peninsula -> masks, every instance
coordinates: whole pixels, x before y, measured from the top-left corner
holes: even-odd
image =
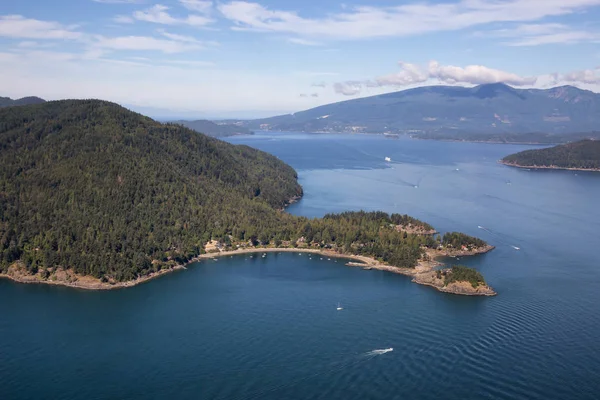
[[[504,165],[515,167],[533,169],[557,169],[587,171],[600,171],[600,141],[596,140],[583,140],[580,141],[543,149],[529,150],[507,156],[500,161]]]
[[[280,210],[303,193],[294,170],[274,156],[245,146],[235,146],[173,124],[162,124],[111,103],[95,100],[74,100],[0,109],[0,233],[0,276],[21,282],[57,284],[86,289],[107,289],[129,287],[185,267],[206,253],[221,254],[244,251],[314,251],[353,259],[368,268],[378,268],[413,276],[416,282],[424,281],[423,272],[434,273],[435,257],[487,252],[492,248],[479,239],[458,233],[435,235],[432,227],[410,216],[377,212],[349,212],[312,219],[290,215]],[[451,270],[444,273],[459,278],[432,283],[441,290],[467,295],[456,288],[455,282],[470,282]],[[475,288],[486,287],[484,280],[475,280]]]

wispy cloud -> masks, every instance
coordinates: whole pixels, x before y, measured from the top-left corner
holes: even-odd
[[[163,36],[171,40],[179,42],[188,43],[200,44],[202,42],[197,39],[191,36],[181,35],[168,32],[162,29],[159,29],[158,32]]]
[[[536,83],[538,77],[523,77],[516,74],[479,65],[471,65],[463,67],[448,65],[441,65],[436,61],[431,61],[426,68],[418,65],[404,62],[399,63],[400,71],[390,74],[378,77],[373,80],[339,82],[334,84],[334,91],[339,94],[350,96],[359,94],[364,87],[400,87],[421,84],[432,81],[448,84],[474,84],[497,83],[501,82],[517,86],[530,86]]]
[[[99,49],[114,50],[123,51],[121,50],[140,51],[157,51],[165,53],[179,53],[192,50],[196,50],[202,48],[201,44],[177,40],[168,40],[145,36],[134,36],[106,37],[98,36],[94,42],[92,47]]]
[[[36,20],[37,19],[29,19],[19,15],[10,15],[6,16],[0,16],[0,36],[15,38],[38,39],[68,39],[72,40],[81,38],[83,33],[76,31],[76,27],[65,26],[57,22]]]
[[[558,23],[546,23],[542,24],[523,24],[501,29],[484,32],[478,32],[478,36],[488,36],[508,39],[504,44],[510,46],[534,46],[552,44],[571,44],[583,42],[589,42],[600,41],[600,32],[588,31],[579,29],[575,29],[567,25]]]
[[[163,5],[157,4],[145,10],[133,12],[133,18],[137,20],[154,23],[168,25],[179,25],[202,26],[208,25],[214,21],[212,19],[201,15],[189,15],[184,18],[177,18],[172,16],[168,13],[169,7]]]
[[[304,39],[300,38],[287,38],[288,42],[295,44],[297,44],[307,46],[321,46],[321,43],[314,41]]]
[[[146,1],[142,0],[91,0],[98,3],[111,4],[138,4],[143,3]]]
[[[254,2],[242,1],[235,1],[219,4],[218,8],[225,17],[235,23],[235,29],[269,32],[292,33],[300,36],[325,37],[340,39],[349,39],[416,35],[430,32],[457,30],[495,22],[520,22],[535,21],[548,17],[570,14],[591,6],[600,5],[600,0],[463,0],[456,3],[440,2],[415,2],[393,7],[375,7],[367,6],[348,8],[344,12],[321,18],[306,18],[293,11],[273,10]]]
[[[118,15],[112,18],[113,22],[119,23],[122,24],[130,24],[135,22],[135,21],[132,17],[125,15]]]
[[[189,10],[206,14],[210,12],[213,7],[213,1],[197,0],[179,0],[182,6]]]

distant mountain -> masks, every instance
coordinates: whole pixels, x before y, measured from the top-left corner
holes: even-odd
[[[600,141],[596,140],[584,140],[576,142],[544,149],[528,150],[505,157],[502,161],[505,165],[528,168],[570,169],[595,170],[600,170]]]
[[[10,98],[6,97],[0,97],[0,107],[18,106],[23,105],[30,105],[43,103],[46,101],[38,97],[26,97],[14,100]]]
[[[419,136],[450,139],[465,136],[484,138],[488,135],[516,134],[538,132],[551,135],[594,131],[600,126],[600,94],[568,86],[563,86],[545,90],[535,89],[516,89],[502,83],[482,85],[470,88],[453,86],[435,86],[423,87],[325,105],[297,113],[244,122],[247,127],[255,129],[293,131],[327,132],[406,133]]]
[[[173,123],[181,125],[200,133],[215,137],[224,137],[245,134],[252,134],[253,132],[246,127],[228,123],[217,123],[207,120],[203,120],[187,121],[182,120],[178,121],[173,121]]]

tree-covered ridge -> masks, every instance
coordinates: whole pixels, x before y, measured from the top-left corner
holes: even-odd
[[[483,277],[477,270],[460,265],[454,265],[450,270],[438,272],[444,276],[444,285],[448,285],[454,282],[467,282],[471,283],[472,287],[476,288],[481,285],[486,285],[485,279]]]
[[[458,249],[466,248],[467,250],[471,250],[477,248],[481,248],[487,246],[487,243],[480,239],[462,233],[456,232],[450,232],[444,234],[442,240],[443,245],[451,248]]]
[[[235,146],[172,124],[164,125],[111,103],[95,100],[51,102],[34,106],[7,108],[0,111],[0,273],[18,260],[32,273],[58,267],[111,281],[127,281],[188,261],[203,252],[206,243],[215,238],[229,248],[240,246],[274,246],[328,248],[343,253],[366,255],[399,267],[414,267],[423,255],[426,247],[438,248],[441,244],[437,238],[398,231],[397,225],[431,226],[405,215],[376,212],[350,212],[313,219],[298,217],[279,211],[289,199],[302,194],[295,171],[275,157],[246,146]],[[481,243],[475,238],[461,236],[460,241],[468,246],[477,246]]]
[[[61,265],[71,267],[80,274],[98,276],[110,275],[117,280],[130,279],[162,264],[170,258],[188,259],[197,254],[216,229],[231,229],[252,218],[269,220],[275,208],[281,208],[289,199],[302,193],[294,170],[273,156],[245,146],[234,146],[199,134],[183,127],[161,124],[111,103],[93,100],[52,102],[32,106],[0,109],[0,247],[3,269],[19,258],[29,267]]]
[[[505,157],[501,162],[511,165],[531,167],[577,168],[578,169],[600,169],[600,141],[596,140],[582,140],[582,141],[556,146],[551,148],[532,150],[528,150]]]

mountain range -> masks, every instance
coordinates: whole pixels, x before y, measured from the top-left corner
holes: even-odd
[[[564,86],[547,89],[517,89],[502,83],[471,87],[447,86],[428,86],[330,104],[291,114],[242,122],[250,129],[285,131],[326,132],[404,133],[427,138],[479,138],[530,133],[542,133],[546,135],[560,135],[598,130],[600,123],[600,94],[570,86]]]

